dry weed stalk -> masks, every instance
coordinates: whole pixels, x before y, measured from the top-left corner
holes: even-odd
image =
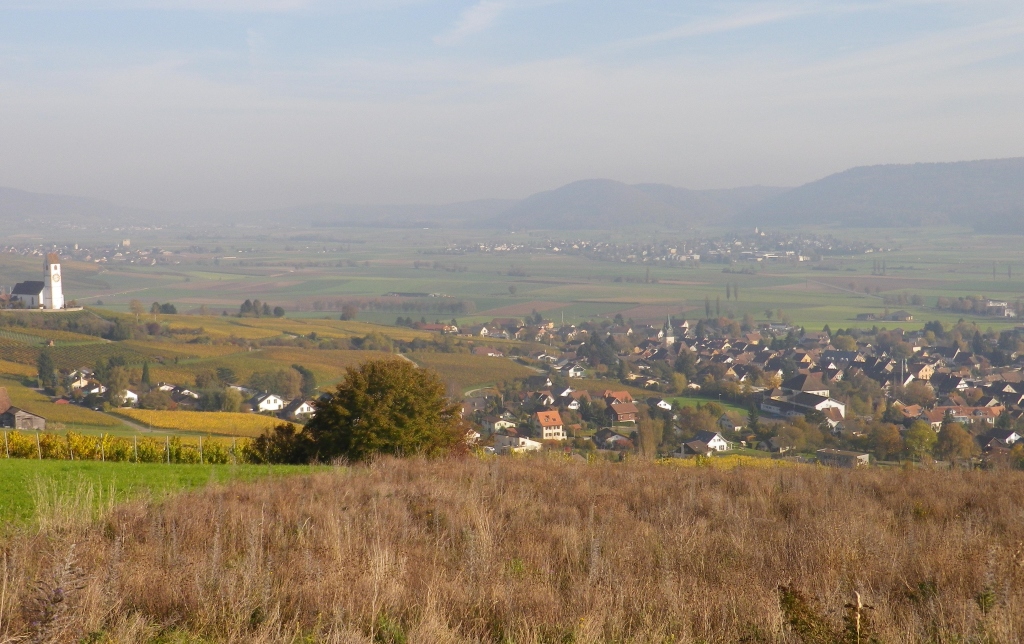
[[[179,636],[229,642],[514,642],[783,641],[874,642],[981,640],[1000,642],[1024,641],[1024,571],[1019,548],[1024,539],[1024,475],[1016,472],[917,471],[753,470],[680,469],[648,464],[575,464],[536,459],[434,462],[385,459],[368,466],[306,476],[210,488],[161,501],[124,503],[96,518],[49,522],[39,529],[11,533],[0,546],[5,555],[6,604],[0,590],[0,640],[34,635],[34,622],[49,624],[45,633],[101,633],[97,641],[136,642]],[[33,580],[53,578],[47,552],[75,554],[75,559],[59,559],[72,582],[50,582],[38,593]],[[51,591],[76,585],[75,596],[88,610],[66,611]],[[868,592],[872,610],[855,593]]]

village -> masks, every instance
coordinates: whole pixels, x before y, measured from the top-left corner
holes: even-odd
[[[547,372],[524,382],[520,389],[466,399],[465,416],[475,422],[486,450],[504,454],[551,449],[591,450],[622,455],[638,452],[668,456],[701,455],[755,449],[780,457],[815,454],[822,463],[848,465],[923,456],[982,463],[1006,460],[1024,431],[1024,354],[1021,349],[1024,326],[989,338],[967,323],[950,330],[931,322],[922,331],[878,330],[809,333],[781,322],[754,326],[723,320],[667,321],[661,329],[645,325],[612,324],[599,327],[556,326],[550,321],[499,320],[463,331],[478,338],[524,338],[558,344],[562,349],[536,352],[518,358]],[[479,354],[500,358],[505,355],[497,348],[477,347]],[[455,326],[428,326],[432,330],[455,334]],[[615,387],[626,384],[633,393]],[[601,390],[591,385],[608,382]]]

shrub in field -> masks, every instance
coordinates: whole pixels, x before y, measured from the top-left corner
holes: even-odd
[[[70,458],[69,445],[68,441],[62,436],[48,433],[43,433],[39,435],[39,448],[44,459],[54,459],[65,460]]]
[[[203,456],[204,462],[212,464],[225,464],[231,461],[231,455],[230,450],[226,445],[221,442],[215,441],[208,441],[203,443]]]
[[[69,455],[73,458],[79,460],[100,460],[102,452],[101,449],[101,439],[94,436],[88,436],[70,430],[65,437],[69,450]]]
[[[147,437],[137,440],[137,447],[138,461],[150,463],[162,462],[166,460],[165,453],[165,445],[163,441],[157,441],[156,439]]]
[[[124,437],[116,437],[105,434],[100,439],[102,449],[102,458],[107,461],[121,462],[134,460],[134,453],[132,441]]]
[[[7,449],[11,458],[38,458],[38,451],[35,436],[16,431],[6,432]]]

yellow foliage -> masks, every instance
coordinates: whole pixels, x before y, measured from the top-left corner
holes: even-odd
[[[163,429],[234,436],[244,436],[253,437],[258,436],[282,422],[277,418],[255,414],[240,413],[122,409],[112,412],[137,423]]]
[[[33,378],[37,376],[37,371],[35,367],[30,365],[13,362],[5,360],[0,360],[0,374],[14,375],[16,376]]]
[[[794,466],[792,462],[768,458],[762,458],[744,455],[728,455],[724,456],[683,458],[672,458],[658,459],[657,464],[675,467],[710,467],[716,469],[732,469],[740,467],[761,468],[785,467]]]

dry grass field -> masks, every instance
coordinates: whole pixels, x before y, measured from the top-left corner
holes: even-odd
[[[861,642],[1018,642],[1024,640],[1024,475],[1016,472],[837,470],[806,466],[764,469],[676,468],[643,463],[595,464],[512,458],[438,462],[382,460],[366,467],[336,469],[321,474],[208,488],[157,502],[129,501],[91,519],[71,505],[51,502],[34,527],[12,531],[2,540],[4,593],[0,602],[0,641],[199,642],[852,642],[842,631],[843,607],[861,593]]]

